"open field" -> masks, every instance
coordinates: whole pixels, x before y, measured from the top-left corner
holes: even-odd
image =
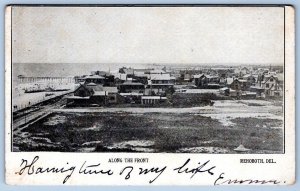
[[[51,151],[74,152],[167,152],[178,153],[182,152],[201,153],[235,153],[234,149],[241,144],[250,149],[249,153],[281,153],[283,149],[283,131],[282,106],[274,106],[273,102],[252,100],[244,101],[223,100],[217,102],[212,106],[188,108],[101,108],[55,109],[53,113],[22,130],[14,134],[14,151]]]

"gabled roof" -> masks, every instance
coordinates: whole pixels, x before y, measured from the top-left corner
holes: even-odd
[[[250,70],[246,67],[244,67],[240,69],[242,70],[246,69],[248,71]]]
[[[234,79],[232,82],[232,83],[235,82],[241,83],[238,79]]]
[[[74,93],[76,93],[79,89],[83,89],[87,92],[88,92],[89,95],[92,95],[93,93],[93,88],[90,87],[94,87],[96,86],[91,86],[87,87],[86,85],[82,84],[81,84],[75,89]]]
[[[205,74],[198,74],[193,76],[195,78],[199,78]]]
[[[278,81],[278,79],[272,75],[270,76],[265,76],[264,81],[262,81],[263,84],[267,82],[272,78],[276,80],[274,81]]]
[[[171,74],[166,73],[164,74],[150,74],[150,79],[153,80],[171,80],[172,79],[170,75]]]

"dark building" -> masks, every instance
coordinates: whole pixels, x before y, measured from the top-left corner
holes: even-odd
[[[214,76],[202,74],[198,75],[195,75],[194,77],[195,81],[195,85],[200,88],[203,89],[216,89],[220,88],[219,82],[220,84],[220,77],[218,76]]]
[[[67,106],[83,106],[81,107],[88,106],[98,106],[112,104],[118,103],[119,97],[118,91],[117,87],[105,87],[101,85],[93,83],[88,83],[90,84],[85,84],[81,85],[74,91],[74,95],[67,98]]]

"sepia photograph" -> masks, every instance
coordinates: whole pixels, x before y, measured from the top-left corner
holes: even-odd
[[[195,153],[218,154],[285,154],[285,149],[285,58],[285,23],[284,6],[260,7],[128,7],[108,7],[104,6],[86,7],[69,7],[13,6],[11,12],[11,152],[59,152],[98,153],[107,152],[144,153]]]

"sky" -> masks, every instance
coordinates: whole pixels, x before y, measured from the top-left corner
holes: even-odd
[[[113,69],[121,65],[137,67],[143,64],[192,64],[199,65],[204,64],[213,65],[228,64],[237,66],[243,64],[259,64],[276,65],[283,64],[284,14],[283,7],[145,7],[45,7],[14,7],[12,14],[12,31],[13,63],[61,63],[74,64],[74,68],[79,63],[93,63],[98,64],[104,69]]]

